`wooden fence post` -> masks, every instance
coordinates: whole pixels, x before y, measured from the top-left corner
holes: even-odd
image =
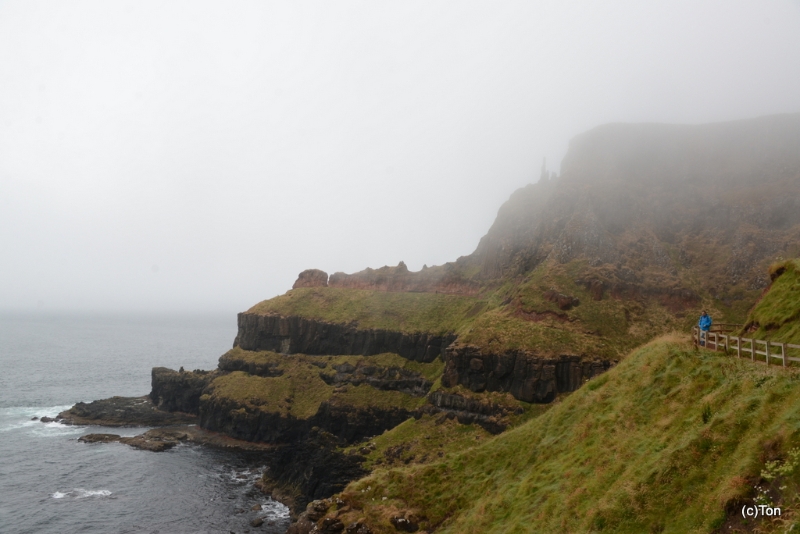
[[[765,351],[766,355],[765,356],[766,364],[769,365],[770,353],[770,345],[769,341],[767,341],[765,347]]]
[[[741,359],[741,337],[737,336],[736,338],[737,342],[737,358]]]
[[[779,343],[780,348],[781,346],[782,359],[783,367],[786,367],[786,344],[784,343]]]

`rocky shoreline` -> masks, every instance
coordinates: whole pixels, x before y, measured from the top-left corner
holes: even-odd
[[[153,427],[196,424],[198,420],[197,414],[174,411],[166,411],[158,409],[149,395],[139,397],[121,397],[117,396],[88,403],[79,402],[68,410],[61,412],[54,420],[67,425],[93,425],[111,427],[130,427],[134,426]]]
[[[168,450],[181,443],[192,443],[217,448],[247,451],[266,451],[274,447],[264,443],[256,443],[239,440],[218,433],[205,430],[195,425],[183,425],[151,429],[134,437],[122,437],[116,434],[104,433],[96,433],[83,435],[77,440],[86,443],[106,443],[119,442],[138,449],[154,452],[162,452]]]
[[[115,427],[156,427],[131,438],[112,433],[92,433],[79,438],[86,444],[118,443],[153,452],[164,452],[182,443],[258,452],[266,467],[256,486],[264,493],[289,507],[295,522],[288,532],[344,532],[370,534],[370,527],[360,522],[344,524],[336,518],[346,505],[330,501],[331,496],[343,491],[347,484],[370,473],[374,466],[368,458],[374,449],[371,439],[411,419],[433,421],[438,425],[454,420],[463,425],[477,425],[490,434],[499,434],[526,411],[521,403],[550,403],[558,394],[576,390],[583,382],[607,370],[614,362],[586,360],[573,355],[542,359],[526,352],[486,354],[472,346],[460,346],[448,337],[368,331],[354,335],[350,327],[300,319],[239,314],[239,335],[233,349],[221,357],[218,368],[212,371],[153,368],[151,394],[141,397],[118,397],[77,404],[54,419],[64,424]],[[358,356],[313,356],[272,352],[264,348],[292,352],[302,346]],[[414,517],[397,516],[392,524],[399,531],[414,531]],[[439,376],[447,391],[433,386]],[[393,354],[371,354],[393,348]]]

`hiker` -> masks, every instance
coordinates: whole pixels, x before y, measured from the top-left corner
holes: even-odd
[[[703,310],[702,314],[699,320],[698,325],[700,329],[700,345],[705,347],[705,342],[709,331],[712,324],[712,318],[708,315],[706,310]]]

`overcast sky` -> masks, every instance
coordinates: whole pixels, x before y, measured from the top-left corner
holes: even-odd
[[[605,122],[700,123],[800,111],[800,1],[536,1],[192,2],[26,1],[0,2],[0,308],[22,310],[143,310],[236,312],[289,289],[299,271],[308,268],[350,272],[404,261],[413,270],[471,253],[506,199],[517,188],[538,179],[543,157],[556,172],[571,137]]]

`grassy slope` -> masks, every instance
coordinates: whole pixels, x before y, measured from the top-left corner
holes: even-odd
[[[402,466],[410,463],[419,464],[429,463],[439,459],[455,450],[462,450],[490,437],[490,434],[477,425],[463,425],[440,415],[426,415],[418,419],[411,418],[366,443],[347,448],[347,453],[351,450],[360,450],[367,453],[365,467],[371,469],[381,466]]]
[[[790,260],[779,265],[773,266],[773,270],[783,267],[785,270],[773,283],[762,299],[758,302],[748,317],[748,324],[758,323],[758,330],[745,334],[749,337],[760,339],[768,339],[779,342],[785,342],[800,343],[800,260]]]
[[[372,468],[412,464],[430,463],[454,452],[461,451],[491,437],[490,433],[475,424],[461,424],[443,414],[430,415],[426,414],[418,419],[409,419],[403,423],[365,442],[346,448],[345,451],[358,450],[366,454],[365,468]],[[468,390],[462,386],[458,386],[448,391],[462,396],[507,407],[511,410],[522,407],[522,413],[512,413],[505,418],[509,425],[516,426],[546,412],[553,404],[531,404],[518,401],[507,393],[489,393],[477,394]],[[371,449],[367,453],[364,447]]]
[[[410,511],[423,519],[423,528],[437,527],[437,532],[629,532],[712,532],[726,521],[726,505],[740,499],[751,503],[765,460],[781,459],[791,447],[800,444],[800,391],[797,372],[771,368],[707,351],[694,352],[687,343],[674,337],[659,339],[633,352],[619,365],[526,424],[435,464],[380,471],[350,485],[343,496],[355,510],[347,513],[347,520],[365,515],[375,532],[395,532],[387,518],[399,511]],[[783,521],[797,516],[798,473],[773,481],[769,498],[783,506]]]
[[[335,387],[329,385],[322,380],[319,373],[336,374],[333,365],[347,362],[354,365],[367,359],[373,365],[404,368],[421,374],[430,380],[436,380],[441,374],[444,365],[438,360],[428,364],[411,361],[394,354],[383,354],[369,357],[359,356],[327,356],[283,355],[271,352],[253,352],[235,348],[225,354],[236,359],[257,363],[277,363],[277,368],[283,371],[282,376],[272,377],[253,376],[239,370],[219,377],[212,382],[209,397],[232,399],[247,409],[279,413],[303,419],[313,416],[323,401],[329,400],[355,406],[403,407],[412,410],[426,402],[424,397],[416,397],[397,391],[382,391],[367,385],[354,386],[350,385],[337,392]],[[324,368],[313,364],[325,363]]]
[[[475,315],[474,310],[483,308],[485,302],[473,297],[427,293],[398,293],[325,287],[327,288],[303,288],[290,290],[285,294],[260,303],[251,308],[247,313],[294,315],[337,323],[357,323],[358,327],[365,329],[384,329],[408,332],[423,331],[437,333],[453,332]]]
[[[646,300],[641,302],[619,300],[606,296],[602,301],[593,301],[588,291],[574,280],[587,272],[585,262],[576,261],[565,265],[546,262],[520,280],[508,280],[503,286],[486,289],[482,297],[472,297],[427,293],[402,293],[334,288],[300,288],[258,304],[250,309],[248,313],[295,315],[337,323],[354,323],[360,328],[380,328],[408,332],[457,333],[462,343],[475,345],[485,350],[499,352],[511,349],[526,349],[545,355],[555,355],[568,353],[617,358],[656,335],[684,325],[660,305]],[[567,311],[560,310],[557,305],[546,300],[542,294],[550,288],[579,298],[581,304]]]

